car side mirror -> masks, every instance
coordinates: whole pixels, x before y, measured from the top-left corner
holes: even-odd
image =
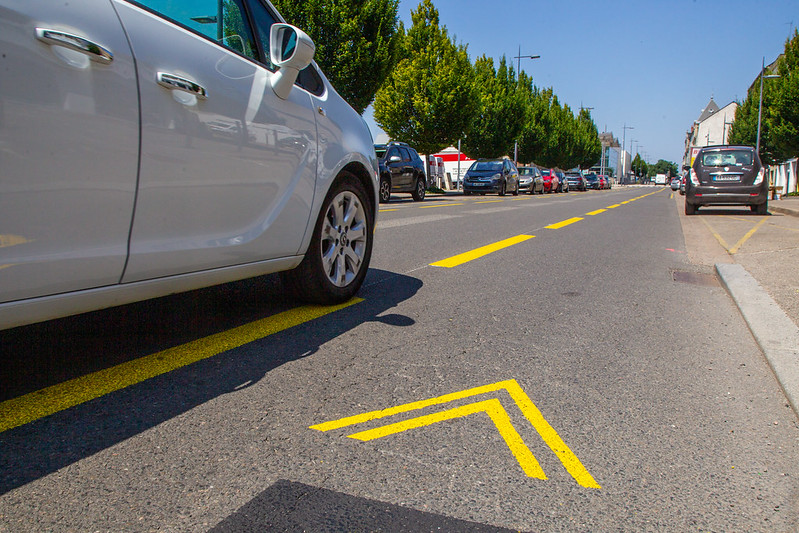
[[[271,77],[271,85],[276,95],[283,100],[287,99],[300,71],[309,65],[315,52],[315,45],[308,35],[292,25],[281,23],[272,24],[270,32],[270,60],[279,70]]]
[[[400,156],[394,155],[396,156],[391,156],[388,161],[392,163],[399,162],[402,160]]]

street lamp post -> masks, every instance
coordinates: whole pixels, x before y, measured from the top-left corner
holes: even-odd
[[[762,113],[763,95],[763,82],[764,78],[772,79],[781,77],[778,75],[765,75],[765,59],[763,56],[760,78],[759,103],[758,112],[758,124],[757,128],[756,149],[758,156],[760,155],[761,122]]]
[[[520,62],[522,58],[532,59],[536,59],[540,58],[540,55],[521,55],[521,47],[519,44],[519,50],[518,55],[513,58],[517,58],[517,80],[520,79]],[[514,144],[514,164],[518,166],[518,140],[516,140]]]
[[[622,156],[623,154],[625,149],[626,141],[626,130],[629,129],[635,129],[634,127],[630,127],[626,126],[626,122],[623,127],[623,135],[622,152]],[[625,175],[626,173],[626,165],[622,163],[622,170]],[[616,179],[621,179],[618,175]],[[619,174],[618,172],[617,170],[617,174]]]

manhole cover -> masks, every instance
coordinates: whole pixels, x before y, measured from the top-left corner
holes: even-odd
[[[718,286],[719,284],[718,280],[715,275],[709,274],[692,272],[688,271],[672,270],[672,277],[674,281],[679,282],[707,286]]]

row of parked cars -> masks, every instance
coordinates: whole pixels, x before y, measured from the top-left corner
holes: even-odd
[[[521,192],[535,194],[568,192],[572,190],[585,191],[591,189],[611,189],[611,183],[609,178],[590,172],[584,173],[577,171],[564,172],[560,170],[530,166],[517,167],[510,159],[504,158],[480,159],[472,164],[465,174],[462,182],[464,195],[495,193],[501,196],[508,194],[517,195]],[[398,142],[374,145],[379,162],[379,198],[381,203],[387,203],[393,193],[410,193],[415,201],[424,200],[427,183],[424,164],[418,153],[406,143]]]
[[[501,196],[509,192],[516,195],[520,192],[532,194],[557,193],[563,192],[567,194],[570,190],[585,191],[591,189],[607,189],[611,188],[610,180],[604,176],[599,176],[592,172],[584,173],[577,171],[564,172],[560,170],[530,166],[521,166],[517,168],[511,160],[504,158],[500,159],[481,159],[473,163],[464,176],[463,189],[465,195],[495,192]]]

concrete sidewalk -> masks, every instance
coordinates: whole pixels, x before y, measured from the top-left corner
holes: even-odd
[[[786,196],[778,200],[769,200],[769,211],[786,215],[799,217],[799,196]]]
[[[729,254],[734,263],[718,262],[714,266],[723,284],[738,307],[797,416],[799,415],[799,230],[795,220],[785,229],[797,233],[786,233],[778,247],[757,245],[750,253]],[[769,210],[772,216],[786,215],[792,218],[799,217],[799,197],[793,196],[769,201]]]

